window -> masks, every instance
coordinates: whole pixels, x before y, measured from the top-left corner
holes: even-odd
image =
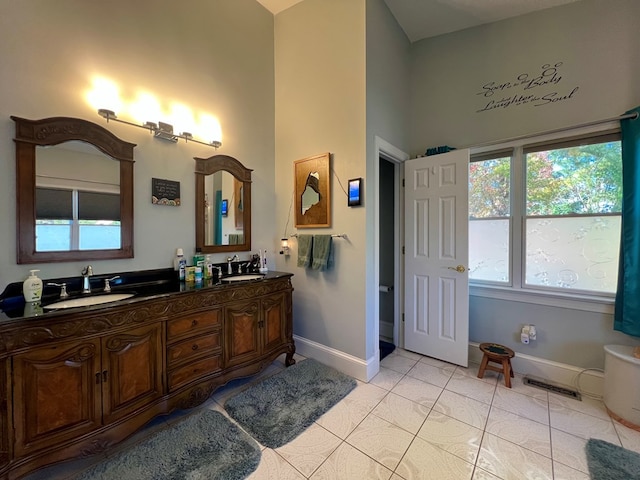
[[[119,249],[121,244],[120,217],[120,198],[118,194],[99,192],[91,192],[67,189],[36,187],[36,251],[42,252],[75,250],[112,249]]]
[[[469,276],[470,280],[483,280],[488,282],[510,284],[510,241],[511,219],[510,185],[511,153],[507,155],[497,154],[474,158],[469,167]]]
[[[577,293],[588,296],[614,296],[616,289],[620,234],[621,228],[622,176],[621,147],[619,133],[518,147],[507,153],[503,151],[472,157],[469,172],[469,208],[470,280],[476,284],[495,285],[516,289],[552,293]]]

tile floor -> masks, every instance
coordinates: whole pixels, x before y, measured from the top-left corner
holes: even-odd
[[[352,480],[380,479],[391,480],[435,479],[440,480],[509,480],[536,479],[575,480],[589,479],[584,448],[587,438],[595,437],[640,452],[640,433],[610,420],[601,402],[584,398],[578,401],[524,385],[521,377],[516,376],[511,389],[506,388],[500,374],[487,372],[483,380],[477,378],[477,364],[464,368],[397,349],[382,361],[380,373],[369,383],[360,382],[353,391],[292,442],[277,449],[263,449],[260,466],[248,479],[255,480],[347,479]],[[256,381],[284,369],[282,356],[256,378],[233,382],[219,390],[202,408],[212,408],[224,412],[223,406],[226,399]],[[27,480],[66,480],[88,465],[86,461],[63,464],[32,474]],[[157,428],[180,418],[178,414],[160,419],[125,443],[134,443]]]

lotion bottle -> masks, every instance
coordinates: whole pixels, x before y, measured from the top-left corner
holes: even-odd
[[[39,272],[39,270],[30,270],[30,274],[28,278],[23,282],[23,293],[26,303],[36,303],[40,302],[42,296],[43,284],[42,280],[36,276],[36,272]]]

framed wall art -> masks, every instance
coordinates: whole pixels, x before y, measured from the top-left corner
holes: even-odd
[[[299,160],[294,162],[294,169],[295,219],[295,228],[331,227],[330,168],[330,154],[329,152]]]

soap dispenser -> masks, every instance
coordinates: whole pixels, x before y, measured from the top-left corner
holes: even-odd
[[[30,274],[28,278],[23,282],[23,293],[26,303],[36,303],[40,302],[42,296],[43,284],[42,280],[36,276],[36,272],[39,272],[39,270],[30,270]]]
[[[213,265],[211,261],[210,255],[206,255],[205,258],[203,276],[205,279],[209,279],[213,277]]]

